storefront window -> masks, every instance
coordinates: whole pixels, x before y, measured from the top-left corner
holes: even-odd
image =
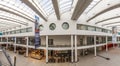
[[[25,37],[17,37],[16,39],[16,43],[19,44],[26,44],[26,42]]]

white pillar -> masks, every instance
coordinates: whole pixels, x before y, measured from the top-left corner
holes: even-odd
[[[75,62],[77,62],[77,35],[75,35]]]
[[[1,43],[2,41],[2,36],[1,38]]]
[[[94,36],[94,55],[97,56],[96,44],[96,36]]]
[[[29,37],[27,35],[26,40],[26,56],[28,56],[28,49]]]
[[[71,62],[73,62],[73,35],[71,35]]]
[[[84,40],[83,41],[86,46],[87,44],[87,36],[84,36]]]
[[[8,47],[8,43],[7,44],[6,46],[6,50]],[[7,41],[8,42],[8,37],[7,36]]]
[[[15,46],[16,42],[16,37],[13,39],[15,40],[14,45],[14,52],[16,52],[16,44]]]
[[[48,61],[48,36],[46,36],[46,64]]]
[[[108,51],[108,45],[107,47],[108,41],[108,37],[106,35],[106,51]]]

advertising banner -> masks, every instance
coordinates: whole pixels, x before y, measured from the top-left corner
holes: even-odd
[[[41,44],[40,40],[40,36],[39,33],[40,35],[39,30],[39,17],[35,16],[35,48],[39,47]]]

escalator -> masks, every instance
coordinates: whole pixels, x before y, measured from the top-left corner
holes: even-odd
[[[11,60],[11,56],[10,58],[9,54],[7,54],[5,48],[0,48],[5,56],[7,60],[9,63],[10,64],[8,64],[1,62],[3,60],[0,60],[0,66],[14,66]]]

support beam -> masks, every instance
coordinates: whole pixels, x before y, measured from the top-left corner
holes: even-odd
[[[78,61],[77,57],[78,59],[77,54],[77,35],[75,35],[75,61],[76,63]]]
[[[10,19],[2,17],[0,17],[0,19],[1,19],[13,22],[21,24],[27,26],[29,24],[27,23],[21,23],[21,22]]]
[[[86,21],[88,22],[93,19],[100,15],[112,10],[120,7],[120,4],[115,4],[117,5],[114,5],[101,11]]]
[[[9,25],[14,26],[19,24],[12,23],[8,23],[8,22],[0,20],[1,21],[0,24],[1,25],[7,25],[8,26]]]
[[[109,18],[99,21],[94,23],[97,24],[102,23],[106,21],[118,18],[120,18],[120,16],[117,16]]]
[[[97,52],[96,45],[96,36],[94,36],[94,56],[97,56]]]
[[[103,26],[115,24],[119,23],[118,24],[120,23],[118,20],[118,22],[114,22],[105,24],[101,25]]]
[[[35,3],[33,4],[28,0],[20,0],[28,6],[34,11],[42,18],[46,21],[47,21],[47,17],[46,19],[41,12],[34,6],[38,4]],[[31,1],[34,2],[33,0]]]
[[[33,21],[34,20],[33,17],[26,14],[24,13],[26,12],[22,12],[13,8],[8,6],[4,4],[0,4],[0,6],[2,6],[6,8],[10,9],[14,11],[16,11],[16,13],[19,13],[25,16]]]
[[[60,20],[60,13],[58,4],[58,0],[52,0],[53,6],[55,10],[56,15],[58,20]]]
[[[73,62],[73,35],[71,35],[71,62]]]
[[[105,26],[107,27],[111,27],[115,26],[117,26],[115,27],[120,26],[119,24],[117,25]]]
[[[7,9],[3,8],[0,8],[0,10],[13,14],[19,16],[28,20],[31,22],[35,22],[34,21],[26,17],[21,15],[18,13],[16,13]]]
[[[6,24],[7,25],[3,24],[0,23],[0,28],[5,27],[5,28],[14,27],[18,27],[22,25],[18,25]],[[6,21],[6,23],[7,23],[7,22]]]
[[[1,28],[0,26],[0,30],[4,30],[16,27],[22,27],[20,26],[11,26],[9,27],[3,27]]]
[[[48,36],[46,36],[46,63],[48,63]]]
[[[79,17],[90,4],[92,1],[93,0],[78,0],[78,1],[73,12],[71,19],[73,20],[77,20]]]
[[[0,17],[13,20],[13,21],[17,21],[15,22],[23,25],[26,25],[27,27],[28,23],[28,22],[23,21],[10,17],[2,15],[0,15]]]

